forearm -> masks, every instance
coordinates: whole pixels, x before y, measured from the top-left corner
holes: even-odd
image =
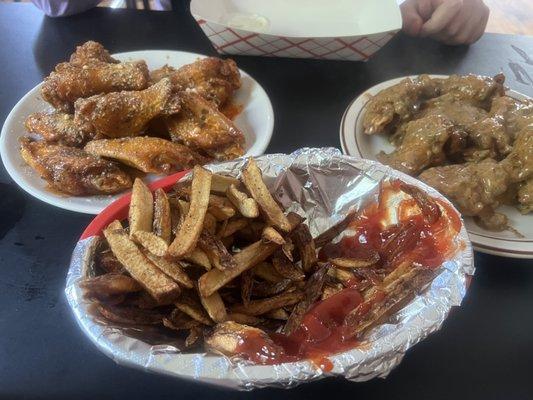
[[[101,0],[32,0],[33,4],[43,11],[47,15],[53,17],[66,16],[82,12],[94,7],[99,4]]]

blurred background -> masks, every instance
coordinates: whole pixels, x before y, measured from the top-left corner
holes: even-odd
[[[490,8],[491,12],[486,32],[510,34],[533,35],[533,19],[527,17],[533,15],[533,0],[484,0],[485,4]],[[100,7],[123,8],[128,8],[146,10],[169,10],[172,8],[170,0],[165,1],[149,0],[105,0],[100,3]],[[0,2],[14,2],[31,3],[31,0],[0,0]]]

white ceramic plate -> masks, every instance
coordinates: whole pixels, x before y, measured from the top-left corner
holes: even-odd
[[[16,183],[23,189],[38,199],[58,207],[73,211],[91,214],[97,214],[123,194],[99,196],[76,197],[57,194],[49,190],[45,181],[40,178],[38,174],[25,164],[19,153],[19,138],[27,134],[24,128],[24,122],[27,116],[33,112],[48,111],[52,109],[50,105],[40,98],[40,83],[26,94],[15,106],[8,116],[2,129],[0,140],[0,155],[6,169]],[[268,96],[260,84],[244,71],[240,70],[242,77],[242,86],[235,94],[233,98],[235,103],[243,106],[242,112],[235,118],[234,122],[243,132],[245,136],[245,148],[247,156],[257,156],[263,154],[271,139],[274,123],[273,109]],[[161,67],[166,64],[177,67],[190,63],[204,56],[187,52],[159,50],[149,50],[114,54],[113,56],[122,61],[129,61],[142,59],[146,61],[150,70]],[[153,175],[146,178],[150,181],[162,177]]]
[[[483,229],[476,224],[471,217],[465,217],[465,224],[474,248],[478,251],[491,254],[517,258],[533,258],[533,214],[523,215],[513,207],[503,206],[497,209],[508,216],[511,225],[524,235],[524,238],[520,238],[508,231],[500,232],[494,232]],[[394,148],[389,142],[385,135],[364,135],[362,127],[362,118],[366,104],[371,97],[382,90],[399,82],[406,77],[401,77],[381,83],[367,90],[352,101],[343,115],[340,126],[340,139],[343,152],[349,155],[369,159],[376,160],[376,154],[383,150],[387,153],[391,152]],[[518,99],[525,99],[529,97],[509,89],[505,94]],[[448,77],[441,75],[432,75],[432,77]]]

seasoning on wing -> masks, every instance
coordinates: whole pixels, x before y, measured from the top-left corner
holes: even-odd
[[[207,159],[185,146],[164,139],[153,137],[135,137],[131,138],[105,139],[91,141],[85,147],[85,151],[92,155],[114,159],[146,173],[166,174],[176,170],[180,170],[192,168],[195,165],[207,163]]]
[[[164,79],[156,84],[142,91],[124,91],[94,96],[76,101],[75,108],[75,121],[92,127],[96,133],[109,137],[135,136],[142,133],[152,119],[162,115],[171,115],[180,111],[179,97],[173,92],[171,83],[168,79]]]
[[[519,188],[518,193],[518,203],[519,201],[518,208],[521,213],[525,214],[533,212],[533,178],[532,178],[522,183]]]
[[[244,135],[232,122],[215,108],[209,102],[193,92],[188,91],[179,93],[182,100],[182,109],[180,113],[167,119],[167,125],[172,140],[176,142],[182,143],[196,150],[204,153],[219,160],[224,160],[233,159],[243,155]]]
[[[73,63],[84,64],[90,61],[99,61],[107,63],[119,63],[119,61],[113,58],[105,48],[102,44],[94,41],[88,41],[83,44],[76,47],[76,51],[72,54],[70,58],[70,62]]]
[[[53,189],[70,195],[79,196],[98,194],[113,194],[132,187],[132,179],[113,162],[97,158],[80,149],[54,144],[49,144],[43,141],[32,141],[25,137],[21,142],[21,155],[25,162],[38,172],[42,178],[48,182]]]
[[[31,133],[39,134],[47,142],[52,143],[56,143],[67,146],[81,147],[96,136],[93,131],[83,124],[77,124],[74,120],[73,115],[60,112],[44,113],[39,112],[31,114],[26,120],[25,125],[26,129]]]
[[[167,65],[151,73],[151,77],[152,81],[158,81],[166,77],[170,79],[176,90],[180,91],[191,89],[204,98],[212,102],[218,107],[224,105],[237,89],[241,86],[240,75],[239,71],[235,62],[231,59],[225,60],[219,58],[207,57],[177,69],[175,69]]]
[[[119,63],[111,63],[91,60],[83,64],[66,62],[58,64],[53,72],[45,79],[41,89],[43,99],[59,110],[66,112],[72,112],[74,103],[78,98],[84,98],[99,94],[127,90],[142,90],[148,86],[149,74],[146,63],[142,61]]]

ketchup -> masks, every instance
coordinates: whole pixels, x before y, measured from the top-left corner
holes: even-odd
[[[387,205],[392,196],[397,196],[402,188],[398,180],[382,186],[380,190],[379,202],[371,204],[363,209],[349,227],[352,234],[345,236],[335,243],[328,243],[319,251],[319,259],[323,261],[337,257],[372,259],[378,254],[380,258],[375,268],[391,270],[406,261],[427,268],[436,268],[460,246],[454,239],[461,226],[460,216],[448,204],[436,199],[432,199],[442,212],[441,217],[436,220],[425,217],[416,202],[410,197],[401,200],[397,208],[397,224],[389,224],[391,207]],[[326,356],[354,348],[360,343],[350,335],[346,335],[345,318],[351,313],[350,318],[357,321],[370,311],[374,305],[385,300],[385,293],[377,287],[370,299],[364,300],[359,290],[362,279],[356,276],[345,284],[346,288],[324,300],[318,302],[311,307],[304,316],[301,324],[292,334],[270,333],[270,343],[259,335],[244,338],[239,345],[237,351],[252,361],[263,364],[275,364],[305,359],[311,360],[318,367],[326,371],[332,370],[333,366]],[[369,270],[369,274],[375,274],[374,270]],[[365,279],[373,281],[369,275]],[[380,282],[371,282],[375,285]]]

